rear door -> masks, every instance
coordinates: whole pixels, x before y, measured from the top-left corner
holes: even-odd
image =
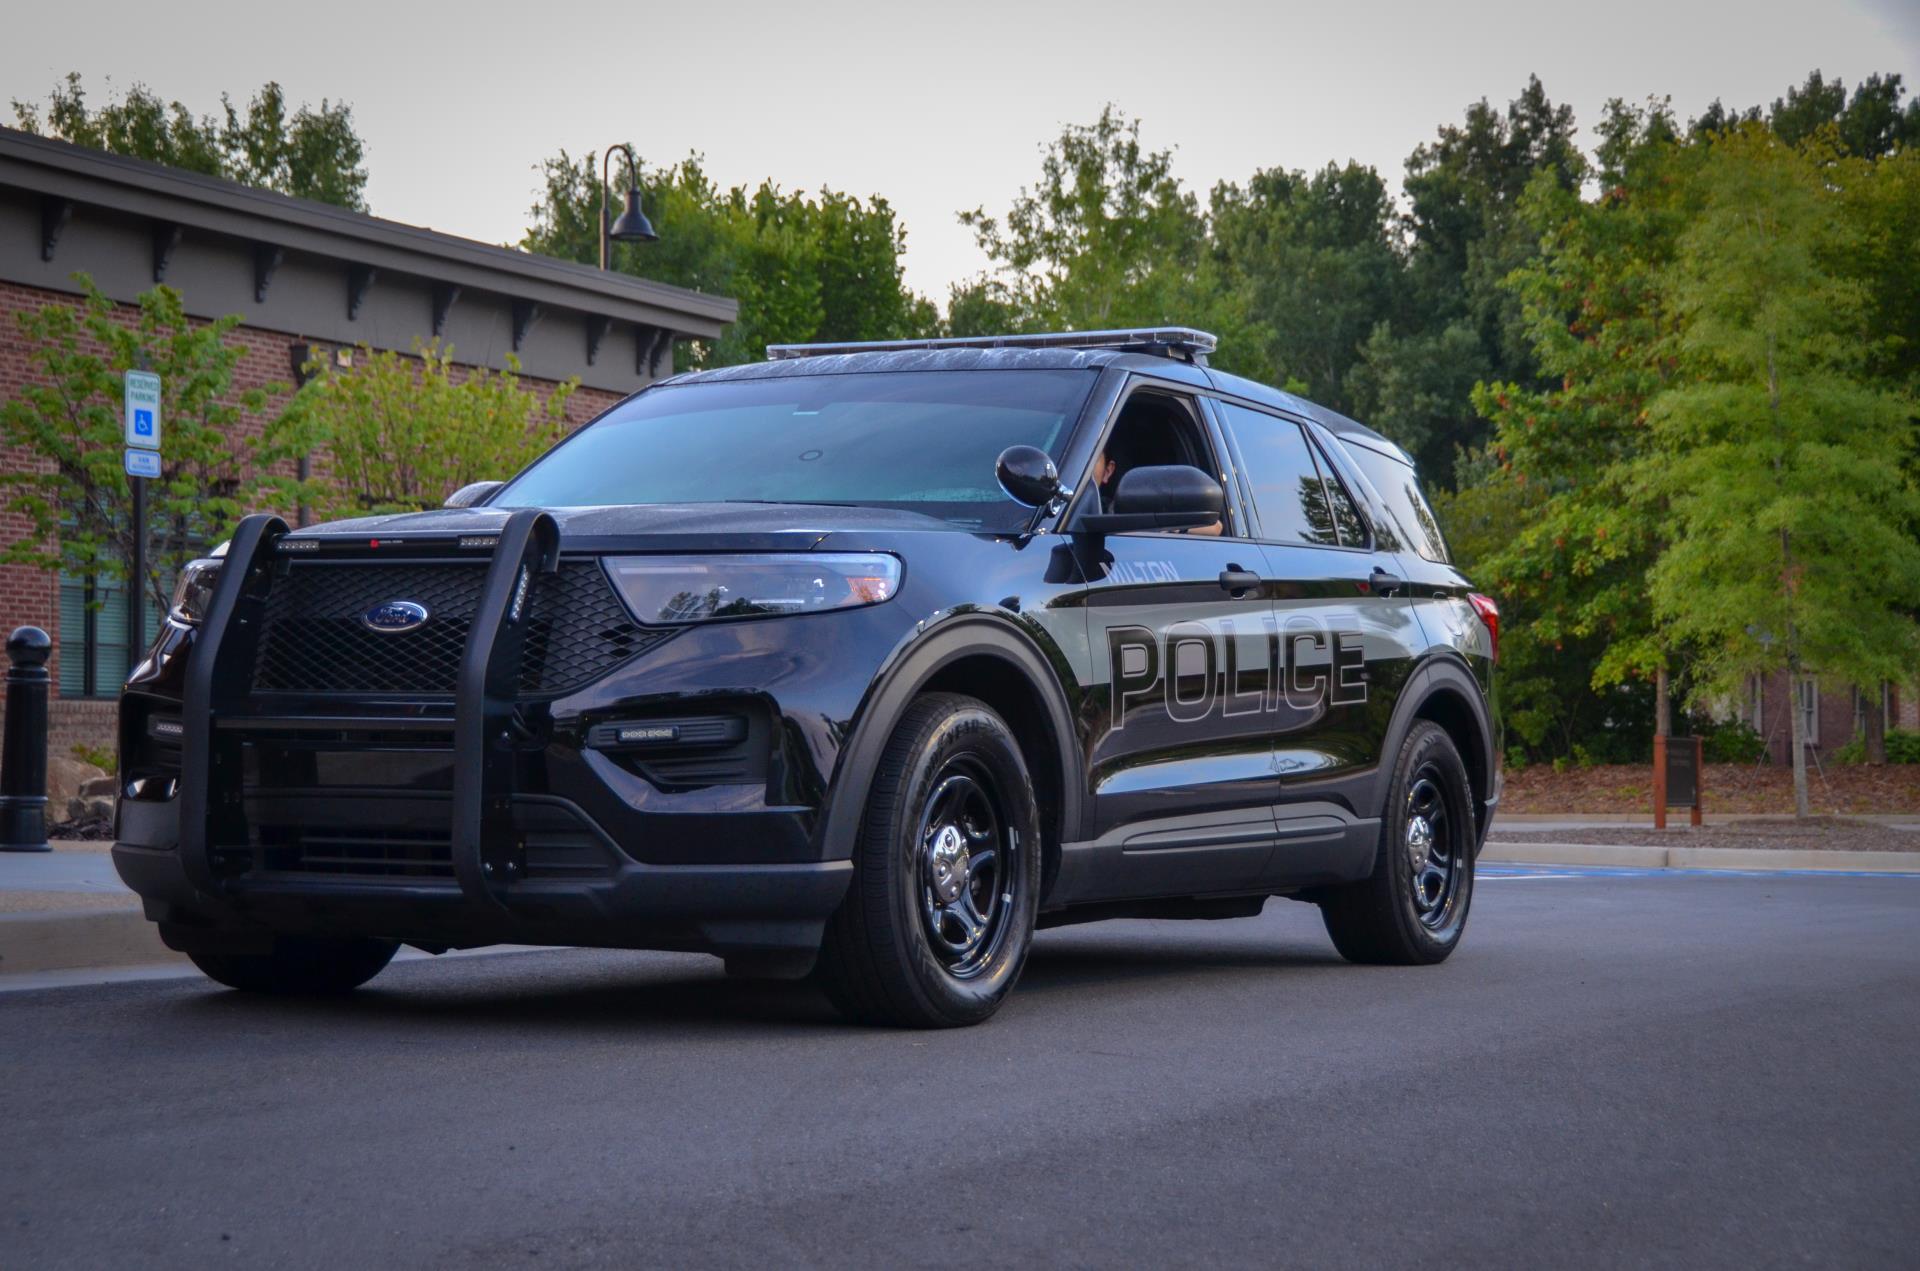
[[[1224,401],[1217,403],[1234,464],[1244,477],[1269,580],[1278,639],[1276,687],[1267,712],[1277,782],[1275,815],[1278,840],[1266,877],[1274,885],[1348,876],[1373,853],[1380,809],[1372,805],[1391,715],[1422,643],[1397,554],[1385,549],[1352,493],[1353,480],[1311,425],[1247,404]]]

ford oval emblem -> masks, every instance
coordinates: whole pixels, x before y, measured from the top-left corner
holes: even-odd
[[[427,621],[430,615],[426,607],[416,602],[407,600],[390,600],[379,604],[368,610],[361,617],[362,624],[372,631],[388,634],[402,633],[417,629]]]

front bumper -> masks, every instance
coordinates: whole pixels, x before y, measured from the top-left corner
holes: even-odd
[[[461,656],[454,701],[438,709],[352,700],[327,708],[299,700],[271,709],[247,690],[284,522],[251,516],[237,530],[205,619],[193,633],[192,654],[131,688],[122,710],[122,754],[147,754],[166,697],[179,703],[170,727],[177,764],[156,765],[151,781],[136,767],[121,806],[115,865],[172,945],[186,950],[228,948],[284,932],[385,937],[429,947],[469,947],[499,942],[706,950],[726,955],[814,950],[851,877],[851,864],[823,848],[816,831],[817,790],[793,774],[670,797],[583,740],[588,727],[555,730],[544,713],[523,714],[514,676],[527,623],[528,578],[557,567],[557,530],[545,513],[514,512],[501,531]],[[352,755],[395,766],[437,753],[443,770],[374,775],[367,789],[332,786],[282,770],[267,780],[261,753]],[[749,709],[751,748],[778,751],[770,714]]]

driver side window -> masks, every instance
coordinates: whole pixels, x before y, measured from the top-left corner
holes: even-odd
[[[1090,477],[1097,487],[1098,507],[1109,510],[1120,479],[1137,467],[1177,465],[1195,467],[1217,481],[1222,479],[1221,467],[1215,460],[1195,404],[1183,395],[1143,388],[1131,394],[1116,419],[1101,450],[1096,455]],[[1219,522],[1189,530],[1168,531],[1206,536],[1233,535],[1230,507]]]

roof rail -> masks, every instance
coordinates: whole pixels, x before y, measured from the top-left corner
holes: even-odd
[[[974,348],[1079,349],[1107,349],[1171,357],[1202,365],[1217,346],[1216,335],[1188,327],[1144,327],[1112,330],[858,342],[768,345],[767,358],[777,360],[855,353]]]

